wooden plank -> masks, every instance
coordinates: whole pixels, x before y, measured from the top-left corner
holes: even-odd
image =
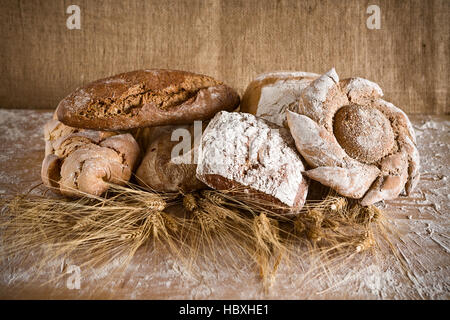
[[[0,55],[1,59],[0,96],[0,108],[52,108],[67,94],[81,84],[112,74],[142,68],[174,68],[209,74],[222,80],[243,92],[249,81],[259,73],[274,70],[301,70],[321,73],[334,65],[341,76],[361,76],[377,82],[382,86],[388,99],[409,113],[445,114],[450,112],[448,86],[450,78],[449,66],[450,4],[449,0],[379,0],[375,2],[381,9],[381,30],[369,30],[366,25],[368,6],[373,3],[367,0],[356,1],[282,0],[274,1],[232,0],[106,1],[77,0],[81,13],[81,30],[69,30],[66,26],[66,9],[74,1],[18,0],[0,0]]]

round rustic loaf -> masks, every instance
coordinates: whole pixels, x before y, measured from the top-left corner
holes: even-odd
[[[178,149],[174,149],[178,143],[186,143],[184,139],[189,138],[194,136],[194,126],[183,125],[185,126],[173,126],[155,127],[153,131],[148,138],[151,141],[148,146],[144,157],[136,173],[136,178],[139,184],[143,186],[152,188],[154,190],[162,192],[189,192],[206,187],[203,183],[196,178],[196,160],[194,156],[197,151],[197,144],[191,145],[190,141],[187,142],[189,146],[188,150],[183,150],[182,154],[172,154]],[[182,141],[178,141],[179,136],[174,133],[180,129],[189,131],[189,137],[183,137]]]
[[[369,205],[379,201],[396,198],[404,189],[409,196],[420,178],[420,161],[413,128],[406,114],[392,104],[382,99],[383,92],[377,84],[362,78],[352,78],[340,80],[335,70],[332,69],[315,80],[302,92],[297,113],[288,110],[287,118],[289,127],[297,148],[312,169],[305,172],[308,177],[332,188],[344,196],[361,199],[361,205]]]
[[[284,214],[295,214],[301,209],[305,202],[308,188],[307,182],[302,175],[304,168],[301,157],[295,149],[295,144],[288,130],[247,113],[229,112],[222,111],[213,118],[204,132],[201,138],[197,169],[197,177],[206,184],[215,189],[238,193],[247,197],[264,200],[272,204]]]
[[[129,180],[140,153],[139,147],[132,135],[128,133],[122,134],[115,132],[108,132],[74,128],[65,125],[53,117],[44,127],[45,149],[45,157],[42,164],[41,175],[44,185],[50,187],[68,197],[79,197],[85,195],[93,195],[98,196],[104,193],[109,187],[108,182],[123,185]]]
[[[319,76],[318,74],[298,71],[293,72],[285,71],[280,71],[261,74],[256,77],[247,87],[242,99],[240,107],[240,111],[252,114],[281,126],[285,125],[286,117],[286,110],[297,111],[298,103],[302,90],[310,84],[310,82]]]
[[[344,149],[348,155],[359,161],[366,163],[374,163],[387,155],[394,148],[395,140],[394,133],[388,119],[377,109],[366,106],[352,105],[341,107],[336,113],[334,119],[334,133],[337,140]]]
[[[208,76],[182,71],[153,69],[151,70],[141,70],[124,73],[95,81],[75,90],[60,102],[57,108],[58,119],[65,124],[72,127],[100,130],[125,130],[142,127],[181,124],[188,124],[196,120],[210,119],[220,110],[233,110],[238,107],[240,100],[238,94],[231,88]]]

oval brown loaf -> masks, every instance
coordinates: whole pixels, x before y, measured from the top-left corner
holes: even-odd
[[[65,124],[72,127],[100,130],[125,130],[142,127],[181,124],[188,124],[196,120],[203,120],[212,118],[217,111],[226,110],[232,111],[239,106],[240,98],[236,91],[222,83],[208,76],[182,71],[157,69],[139,70],[116,75],[95,81],[75,90],[60,102],[57,109],[58,119]]]

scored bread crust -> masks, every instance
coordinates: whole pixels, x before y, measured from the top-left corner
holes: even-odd
[[[57,108],[57,114],[58,120],[71,127],[111,131],[163,125],[188,124],[196,120],[210,119],[217,112],[223,110],[234,110],[239,106],[240,98],[236,91],[222,83],[208,76],[182,71],[158,69],[148,69],[123,73],[95,81],[77,89],[61,101]]]

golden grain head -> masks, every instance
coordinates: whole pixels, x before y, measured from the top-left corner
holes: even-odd
[[[216,192],[211,190],[203,190],[201,193],[204,198],[217,205],[221,205],[225,203],[225,199],[220,195]]]
[[[378,220],[381,215],[381,210],[376,207],[372,205],[367,207],[364,207],[357,205],[354,210],[355,210],[355,214],[354,212],[356,222],[360,224],[366,225],[374,221]]]
[[[382,211],[377,207],[373,205],[369,206],[368,208],[370,219],[371,221],[375,221],[379,219],[382,215]]]
[[[95,222],[94,221],[91,217],[87,216],[80,219],[73,225],[72,229],[76,230],[82,228],[83,228],[90,225]]]
[[[375,245],[375,241],[372,233],[366,232],[361,236],[361,237],[359,241],[355,244],[355,248],[356,252],[361,252],[367,250],[371,248]]]
[[[220,205],[213,202],[212,202],[206,198],[200,198],[197,203],[199,208],[200,209],[205,212],[217,219],[222,220],[226,219],[231,213],[229,209],[225,208]]]
[[[309,239],[313,241],[319,241],[322,239],[323,235],[321,228],[314,225],[311,225],[307,227],[306,234]]]
[[[266,214],[262,213],[259,214],[259,215],[254,218],[255,219],[256,229],[262,234],[269,234],[270,232],[270,221]]]
[[[167,229],[173,232],[177,232],[179,229],[178,223],[177,222],[175,218],[166,213],[163,213],[162,218],[163,216],[164,224]]]
[[[264,241],[271,242],[278,242],[279,230],[278,221],[269,219],[265,213],[261,213],[254,218],[254,228],[257,238],[258,238]]]
[[[345,210],[346,206],[347,206],[347,202],[346,198],[342,197],[329,197],[329,202],[327,202],[328,206],[328,207],[331,211],[336,212],[340,211]]]
[[[306,229],[306,226],[304,222],[298,216],[294,221],[294,231],[299,234],[303,233]]]
[[[199,224],[203,230],[212,230],[216,229],[216,222],[212,217],[211,215],[200,209],[193,209],[193,214]]]
[[[192,193],[190,193],[183,196],[183,205],[186,210],[193,212],[198,206],[197,201],[195,197]]]
[[[318,208],[314,208],[312,209],[308,209],[307,212],[307,216],[315,225],[319,226],[321,225],[324,218],[324,215],[322,211]]]
[[[153,236],[156,240],[161,233],[166,231],[163,218],[161,212],[157,211],[152,211],[146,218],[144,222],[142,227],[144,231],[144,233],[148,235],[149,236]]]
[[[150,208],[155,210],[162,211],[167,207],[167,203],[163,200],[161,199],[157,200],[154,200],[149,203],[146,203],[147,208]]]
[[[156,194],[147,194],[149,195],[141,196],[137,198],[140,203],[142,203],[142,206],[151,210],[155,210],[160,211],[164,210],[167,206],[168,205],[166,201],[160,196]]]
[[[134,232],[121,234],[120,237],[121,240],[133,240],[137,238],[142,236],[143,233],[141,229],[139,229]]]

